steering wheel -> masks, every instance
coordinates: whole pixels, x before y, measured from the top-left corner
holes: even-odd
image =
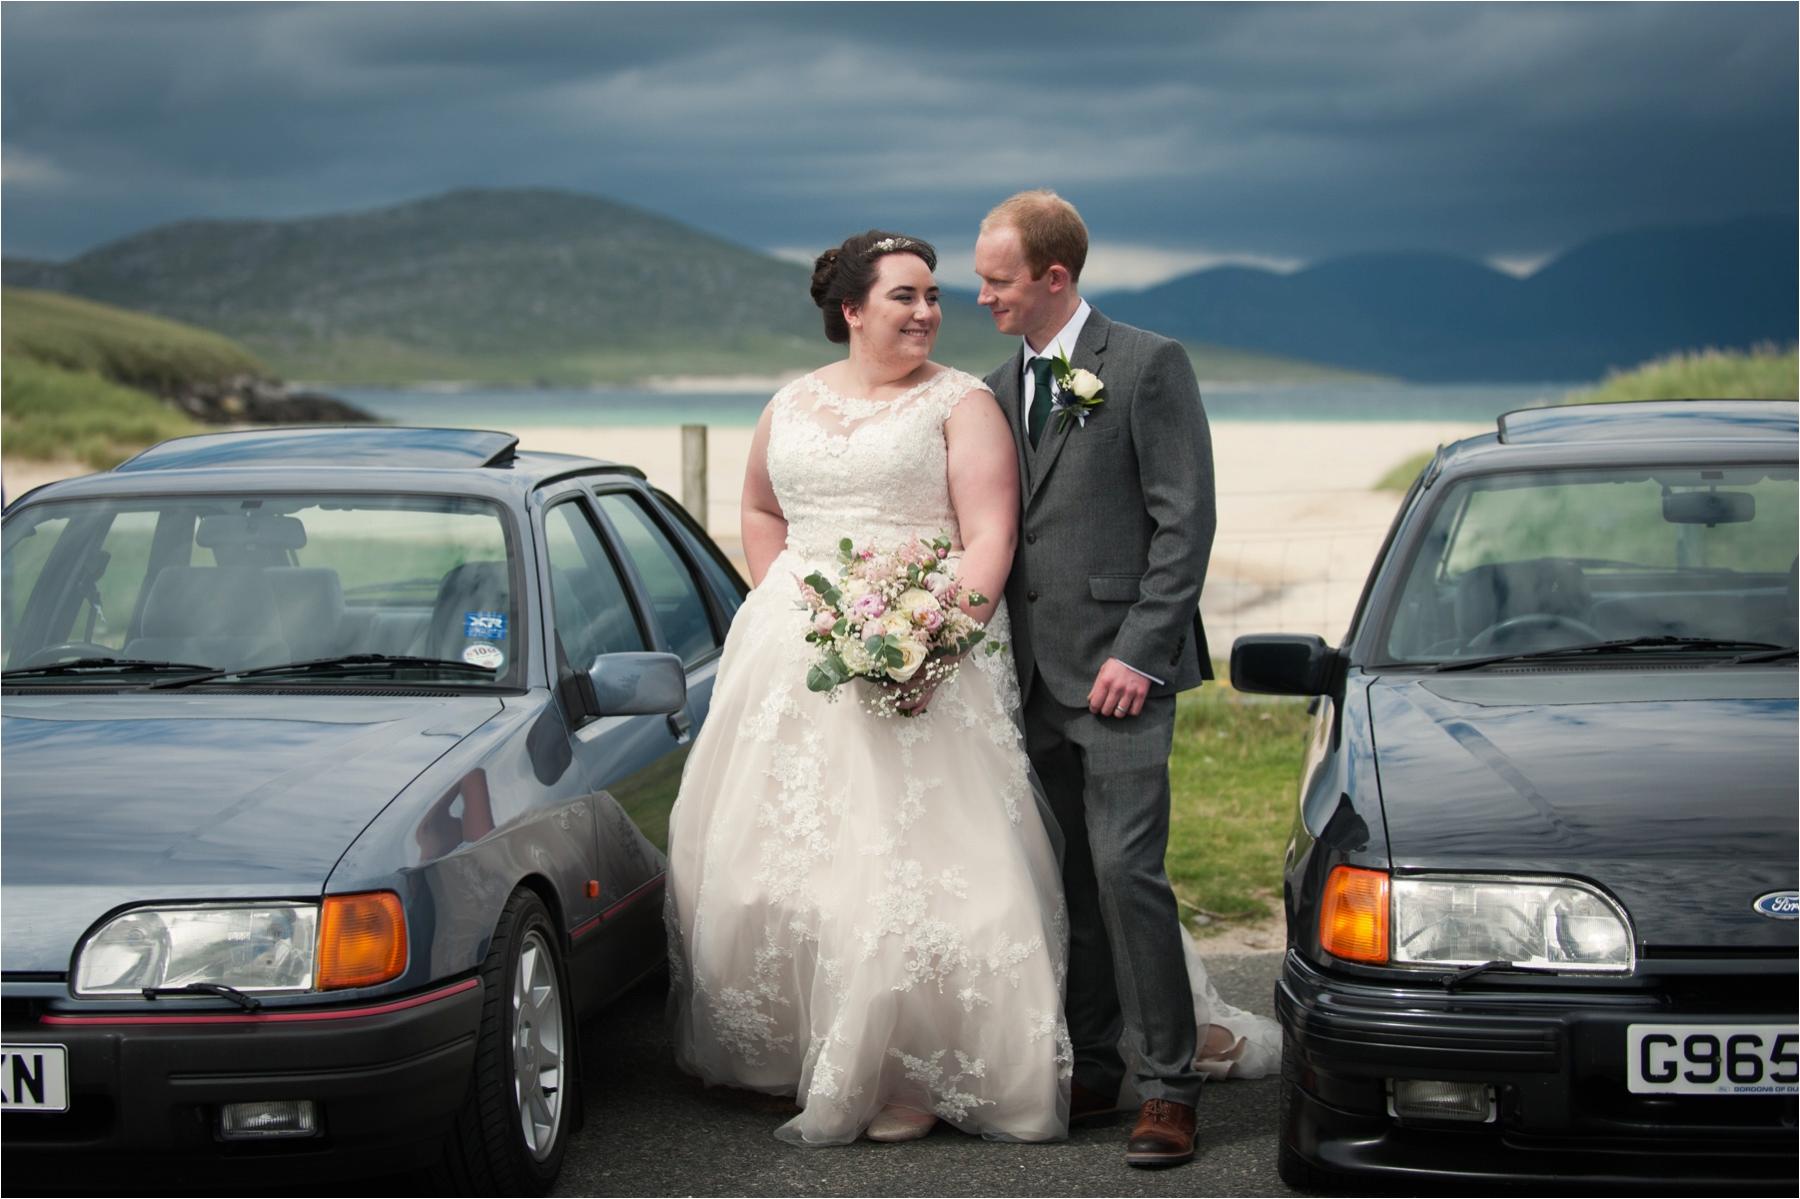
[[[1550,613],[1527,613],[1498,621],[1472,636],[1463,648],[1467,651],[1505,650],[1524,639],[1531,632],[1564,632],[1574,635],[1566,644],[1572,645],[1597,642],[1605,640],[1600,632],[1587,623],[1571,617]],[[1540,648],[1557,648],[1553,644]]]
[[[60,661],[92,657],[120,657],[120,651],[115,648],[87,641],[68,641],[43,648],[30,656],[18,667],[23,668],[55,664]]]

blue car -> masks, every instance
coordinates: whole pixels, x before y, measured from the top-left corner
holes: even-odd
[[[1442,449],[1405,498],[1342,646],[1281,634],[1240,638],[1233,650],[1231,680],[1242,690],[1315,697],[1316,713],[1284,875],[1288,944],[1275,999],[1284,1034],[1279,1169],[1290,1186],[1329,1191],[1356,1181],[1398,1191],[1519,1182],[1738,1191],[1793,1186],[1800,1055],[1796,1003],[1796,739],[1796,405],[1772,402],[1701,401],[1574,406],[1509,413],[1493,432]]]
[[[518,449],[512,435],[463,429],[314,428],[199,435],[158,445],[107,473],[45,486],[15,501],[4,514],[3,940],[3,1135],[9,1169],[106,1160],[252,1167],[264,1178],[312,1167],[383,1173],[428,1166],[448,1190],[519,1194],[547,1189],[580,1118],[579,1022],[664,962],[662,896],[668,817],[689,745],[705,718],[724,634],[746,586],[699,525],[632,467]]]

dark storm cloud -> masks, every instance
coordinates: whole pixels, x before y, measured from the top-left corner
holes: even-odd
[[[1017,187],[1050,184],[1080,202],[1099,239],[1139,265],[1231,254],[1291,260],[1404,245],[1527,258],[1615,228],[1794,210],[1796,162],[1795,8],[1790,5],[958,5],[8,5],[4,8],[4,229],[7,254],[62,256],[164,220],[196,216],[278,216],[378,205],[463,185],[552,185],[610,195],[760,246],[816,246],[853,228],[885,223],[963,244],[986,206]]]

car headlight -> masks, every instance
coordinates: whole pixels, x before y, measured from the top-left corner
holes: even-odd
[[[1564,971],[1629,972],[1634,966],[1634,941],[1626,914],[1617,903],[1588,884],[1565,879],[1399,876],[1392,878],[1393,963],[1463,967],[1501,960],[1517,967]]]
[[[322,904],[286,902],[189,905],[133,909],[108,920],[81,945],[75,960],[73,991],[86,996],[140,994],[146,989],[178,989],[194,984],[222,985],[244,992],[290,992],[371,986],[401,976],[408,960],[404,913],[398,896],[389,891],[327,896]]]
[[[307,991],[313,985],[318,905],[289,903],[234,906],[199,906],[132,910],[110,920],[83,944],[77,956],[74,991],[84,995],[137,994],[148,988],[178,988],[194,983],[220,984],[244,991]]]

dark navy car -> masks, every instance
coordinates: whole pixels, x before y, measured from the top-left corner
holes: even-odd
[[[580,1118],[578,1021],[663,962],[661,900],[668,815],[691,738],[705,717],[723,636],[745,586],[687,514],[629,467],[518,450],[511,435],[465,430],[315,428],[203,435],[164,443],[106,473],[44,487],[13,503],[4,518],[3,951],[5,1151],[9,1168],[100,1159],[250,1164],[265,1181],[313,1164],[384,1173],[433,1165],[444,1187],[493,1194],[545,1189]]]
[[[1796,741],[1796,405],[1724,401],[1577,406],[1509,413],[1495,431],[1442,449],[1405,498],[1342,647],[1294,635],[1243,637],[1233,649],[1232,682],[1244,690],[1318,697],[1284,883],[1289,941],[1275,1000],[1285,1033],[1280,1155],[1282,1178],[1303,1189],[1329,1189],[1356,1175],[1402,1190],[1436,1181],[1520,1179],[1694,1186],[1792,1186],[1796,1170]]]

